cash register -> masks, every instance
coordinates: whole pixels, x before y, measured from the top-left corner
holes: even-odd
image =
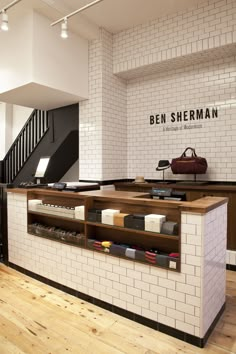
[[[170,200],[179,201],[186,201],[186,193],[183,191],[174,190],[171,188],[152,188],[150,195],[152,199]]]

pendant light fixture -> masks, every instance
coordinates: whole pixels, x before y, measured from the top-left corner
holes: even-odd
[[[9,30],[8,23],[8,16],[5,10],[3,10],[2,13],[1,29],[3,31],[7,31]]]
[[[65,39],[68,38],[68,29],[67,18],[64,18],[64,20],[61,24],[61,38]]]
[[[8,17],[7,10],[14,6],[16,4],[22,0],[15,0],[13,1],[0,10],[1,18],[1,30],[5,32],[9,30],[8,21]]]
[[[96,0],[82,7],[67,15],[63,17],[52,23],[51,22],[51,26],[55,26],[56,24],[61,23],[61,37],[65,39],[66,38],[68,38],[68,22],[67,20],[71,17],[87,9],[88,8],[93,6],[102,1],[104,0]]]

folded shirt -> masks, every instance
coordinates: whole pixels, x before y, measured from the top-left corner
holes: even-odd
[[[131,248],[127,248],[125,253],[126,257],[133,258],[131,259],[135,259],[135,254],[136,250]]]

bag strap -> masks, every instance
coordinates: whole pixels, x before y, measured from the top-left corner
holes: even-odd
[[[186,157],[186,152],[189,150],[193,151],[192,152],[192,157],[197,157],[197,155],[194,148],[188,147],[187,147],[182,154],[181,157]]]

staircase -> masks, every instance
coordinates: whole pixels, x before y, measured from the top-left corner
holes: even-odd
[[[78,104],[62,107],[48,111],[34,110],[27,121],[6,155],[3,161],[0,161],[0,182],[3,183],[13,184],[15,186],[19,185],[22,181],[32,181],[40,158],[46,156],[50,156],[50,162],[46,172],[46,183],[55,182],[59,181],[78,159],[79,136],[78,132],[79,120],[79,108]]]
[[[26,163],[29,157],[36,148],[48,130],[48,116],[47,111],[37,110],[35,109],[32,113],[17,137],[9,150],[6,155],[3,161],[3,183],[12,183],[20,171]]]

